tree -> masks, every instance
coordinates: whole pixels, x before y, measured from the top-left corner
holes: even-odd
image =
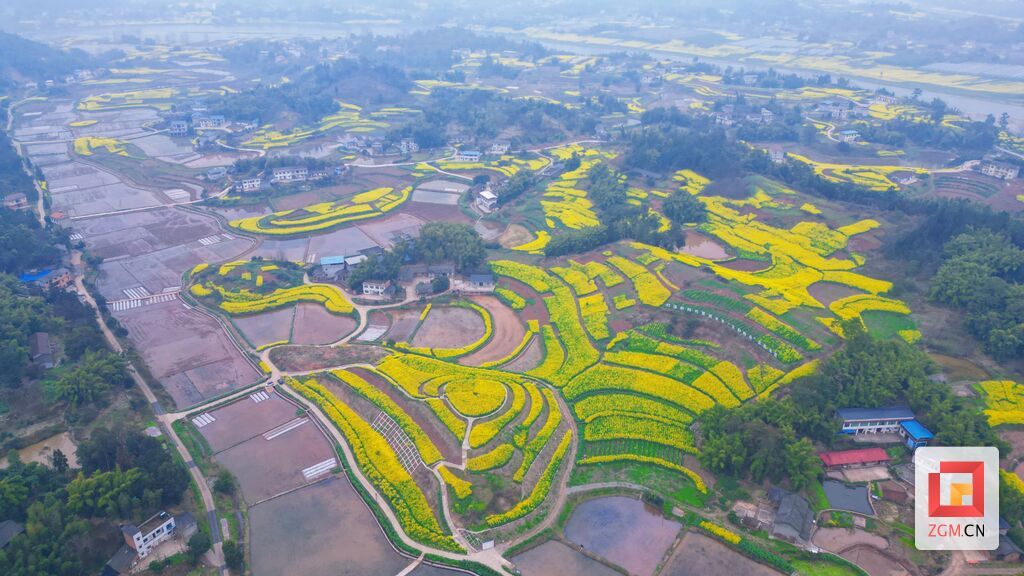
[[[428,263],[435,263],[452,262],[459,271],[467,271],[475,269],[482,264],[486,256],[486,251],[483,241],[475,230],[470,226],[465,224],[445,222],[430,222],[421,228],[420,235],[415,244],[415,250],[419,260]]]
[[[707,221],[707,210],[704,204],[694,196],[684,191],[678,191],[666,199],[663,205],[663,211],[665,216],[678,225],[693,224],[701,223]]]
[[[243,568],[244,556],[244,552],[241,546],[234,540],[226,540],[223,544],[223,553],[225,558],[225,562],[229,568],[237,572],[241,573]]]
[[[69,463],[67,457],[60,449],[56,449],[51,456],[51,466],[57,473],[63,474],[69,470]]]
[[[237,487],[237,482],[233,474],[228,469],[222,469],[218,474],[214,484],[215,491],[227,494],[233,494]]]
[[[212,546],[209,535],[205,532],[201,530],[195,533],[189,540],[187,544],[188,549],[187,551],[190,562],[194,565],[198,563],[200,559]]]
[[[443,292],[449,289],[450,285],[450,281],[448,277],[439,275],[431,279],[431,288],[432,292],[437,293]]]

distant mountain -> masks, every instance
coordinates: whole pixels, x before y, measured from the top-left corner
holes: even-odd
[[[81,50],[62,51],[41,43],[26,39],[20,36],[0,31],[0,89],[7,89],[11,84],[58,78],[70,73],[75,69],[95,67],[95,63],[93,58]]]

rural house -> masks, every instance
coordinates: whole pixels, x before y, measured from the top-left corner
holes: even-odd
[[[510,142],[506,141],[496,141],[491,144],[489,151],[491,155],[502,155],[508,153],[511,147]]]
[[[778,508],[771,531],[771,536],[797,544],[802,545],[809,540],[814,517],[814,513],[806,499],[798,494],[783,492],[778,499]]]
[[[461,150],[456,153],[454,160],[460,162],[479,162],[483,153],[473,150]]]
[[[29,207],[27,196],[23,193],[19,193],[8,194],[4,199],[4,208],[11,210],[17,210],[24,209]]]
[[[240,187],[242,192],[251,192],[260,191],[262,184],[262,179],[258,177],[252,178],[246,178],[241,180]]]
[[[170,136],[175,137],[180,137],[187,136],[190,130],[190,126],[188,122],[183,120],[170,121],[169,132]]]
[[[384,296],[390,291],[392,284],[390,280],[365,280],[362,284],[362,291],[363,295],[378,296]]]
[[[36,332],[31,335],[29,339],[30,358],[31,362],[45,369],[53,368],[55,364],[53,357],[53,352],[48,333],[44,332]]]
[[[818,454],[824,465],[826,470],[835,470],[882,465],[887,465],[890,459],[887,453],[881,448],[873,447],[869,448],[835,451],[822,452]]]
[[[309,172],[307,168],[303,166],[292,166],[288,167],[273,168],[272,172],[272,181],[277,182],[282,182],[305,181],[308,177]]]
[[[482,212],[487,213],[493,212],[498,206],[498,197],[488,188],[486,188],[477,193],[476,205]]]
[[[984,162],[981,167],[981,173],[989,176],[1006,180],[1011,180],[1015,178],[1019,175],[1019,167],[1012,164],[1001,162]]]

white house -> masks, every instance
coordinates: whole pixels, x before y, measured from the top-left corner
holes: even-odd
[[[260,190],[262,183],[262,179],[259,177],[255,177],[251,178],[246,178],[241,181],[240,186],[242,192],[254,192]]]
[[[461,162],[479,162],[481,158],[482,154],[480,151],[470,150],[459,150],[455,156],[455,160]]]
[[[282,182],[305,181],[308,177],[309,173],[307,168],[302,166],[292,166],[286,167],[274,168],[272,172],[272,178],[274,182]]]
[[[489,188],[480,191],[477,195],[476,202],[477,207],[482,211],[486,213],[489,213],[493,211],[498,207],[497,197]]]
[[[1015,178],[1019,175],[1019,166],[1001,162],[984,162],[981,167],[982,174],[1006,180],[1011,180]]]
[[[502,155],[508,153],[511,147],[510,142],[506,141],[496,141],[491,144],[489,151],[491,155]]]
[[[859,140],[860,136],[859,132],[855,130],[844,130],[839,133],[839,140],[843,142],[851,143]]]
[[[176,519],[165,512],[160,512],[139,525],[127,524],[122,526],[121,531],[127,545],[136,551],[138,558],[145,558],[153,548],[173,535],[176,527]]]
[[[362,284],[362,291],[364,295],[382,296],[388,291],[391,286],[391,280],[386,280],[382,281],[378,280],[364,280]]]
[[[403,138],[399,144],[399,149],[402,154],[409,154],[417,152],[420,148],[418,144],[411,138]]]

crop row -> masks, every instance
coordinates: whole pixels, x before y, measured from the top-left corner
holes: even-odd
[[[535,437],[528,442],[523,449],[523,458],[520,466],[513,476],[513,480],[521,483],[533,462],[547,444],[551,436],[561,423],[562,415],[553,392],[546,387],[542,391],[547,407],[547,417],[543,425]]]
[[[560,466],[571,444],[572,438],[572,431],[566,431],[544,470],[528,496],[504,513],[487,516],[485,521],[488,526],[495,527],[522,518],[537,508],[543,503],[551,489],[552,484]]]
[[[401,429],[412,441],[418,450],[423,461],[429,466],[442,459],[441,452],[417,423],[396,403],[386,394],[356,374],[345,370],[335,370],[330,373],[336,377],[372,403],[396,422]]]
[[[690,432],[685,428],[676,423],[633,414],[610,414],[610,415],[598,417],[585,424],[584,429],[584,439],[590,442],[595,441],[619,439],[640,440],[662,444],[685,451],[696,452]]]
[[[453,538],[444,532],[433,513],[425,496],[405,469],[386,440],[352,410],[313,380],[305,383],[289,379],[289,384],[302,396],[318,405],[343,434],[352,451],[359,468],[389,502],[404,530],[416,541],[443,549],[462,552],[461,548]]]

